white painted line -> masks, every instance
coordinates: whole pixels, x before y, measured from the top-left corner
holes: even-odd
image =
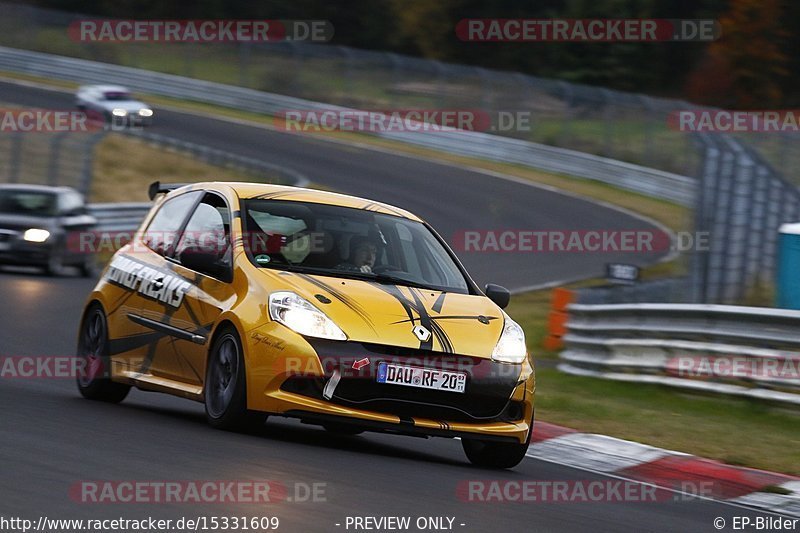
[[[604,472],[612,472],[650,462],[669,456],[678,455],[687,455],[634,442],[597,434],[573,433],[540,442],[529,448],[528,456],[543,459],[556,459],[581,468]]]
[[[794,517],[785,510],[774,510],[767,508],[755,508],[747,504],[738,502],[733,500],[722,500],[683,491],[677,489],[626,477],[607,472],[578,467],[566,462],[556,459],[546,459],[532,456],[529,451],[527,457],[562,466],[592,473],[598,475],[627,482],[636,483],[646,486],[653,487],[683,496],[686,502],[695,499],[716,503],[727,506],[752,511],[756,511],[769,515],[787,517]]]

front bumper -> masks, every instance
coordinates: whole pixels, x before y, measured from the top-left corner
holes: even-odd
[[[0,264],[24,265],[39,266],[46,265],[50,257],[52,247],[50,243],[46,241],[42,243],[34,243],[28,242],[14,235],[4,234],[0,233]]]
[[[249,394],[249,408],[297,418],[313,423],[335,422],[356,425],[366,430],[422,436],[458,437],[463,436],[512,442],[525,442],[533,419],[535,379],[530,364],[508,365],[481,358],[351,342],[309,340],[314,353],[296,358],[276,355],[275,361],[301,361],[306,357],[314,360],[287,364],[264,388],[248,377],[248,392],[254,386],[263,392],[259,395]],[[376,382],[375,374],[381,362],[467,372],[467,384],[464,393],[424,389]],[[353,363],[367,358],[370,363],[356,370]],[[334,387],[327,386],[336,372],[339,381]]]

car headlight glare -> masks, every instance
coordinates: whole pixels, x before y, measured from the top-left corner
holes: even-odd
[[[112,115],[119,117],[123,117],[127,116],[127,111],[123,109],[119,108],[114,108],[112,111]]]
[[[138,114],[143,117],[150,117],[153,115],[153,111],[150,109],[144,108],[139,110]]]
[[[511,319],[507,314],[503,313],[505,321],[502,334],[492,354],[492,360],[500,362],[518,364],[524,362],[527,356],[527,350],[524,332],[520,325]]]
[[[43,229],[39,229],[33,228],[25,231],[23,235],[24,240],[30,242],[40,243],[46,241],[50,236],[50,232]]]
[[[284,325],[290,329],[302,335],[335,340],[346,340],[347,338],[343,331],[326,315],[306,300],[294,293],[289,291],[272,293],[269,298],[269,312],[272,319]]]

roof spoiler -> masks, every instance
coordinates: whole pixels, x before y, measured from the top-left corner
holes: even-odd
[[[168,193],[174,190],[189,184],[184,183],[180,183],[162,184],[158,181],[154,181],[156,182],[151,183],[148,189],[148,193],[150,200],[154,200],[157,195],[163,193]]]

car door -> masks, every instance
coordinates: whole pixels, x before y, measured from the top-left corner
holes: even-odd
[[[172,359],[168,361],[171,378],[192,385],[202,385],[205,378],[206,362],[212,328],[223,311],[231,306],[236,296],[231,284],[232,266],[231,211],[223,196],[208,191],[195,208],[179,238],[175,251],[168,259],[175,274],[191,282],[192,288],[184,297],[182,304],[172,316],[170,325],[180,329],[181,333],[176,333],[170,344]],[[192,255],[200,252],[211,253],[216,257],[213,265],[197,261]]]
[[[171,337],[163,324],[169,324],[182,302],[182,296],[190,287],[190,282],[175,275],[167,258],[174,250],[175,243],[190,214],[203,195],[202,191],[192,191],[168,199],[162,203],[141,236],[112,260],[106,275],[108,281],[124,288],[126,292],[118,302],[114,302],[110,317],[116,323],[121,323],[124,334],[113,342],[113,351],[121,355],[117,358],[127,369],[129,377],[136,378],[149,376],[168,377],[172,374],[170,347]]]

